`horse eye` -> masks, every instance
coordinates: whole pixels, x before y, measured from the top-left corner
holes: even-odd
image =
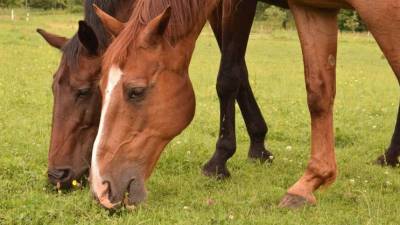
[[[127,95],[128,93],[128,98],[132,100],[137,100],[143,97],[145,93],[146,89],[146,87],[133,87],[129,89]]]
[[[80,88],[82,89],[78,89],[77,96],[78,98],[82,98],[90,95],[91,91],[91,88]]]

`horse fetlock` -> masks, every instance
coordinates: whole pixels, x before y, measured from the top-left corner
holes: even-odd
[[[215,158],[227,161],[226,160],[233,156],[236,151],[236,144],[235,140],[231,140],[224,138],[220,138],[217,143],[216,147]]]
[[[400,154],[400,149],[397,150],[399,151],[393,151],[392,149],[388,149],[388,151],[384,154],[380,156],[376,159],[376,163],[382,166],[389,166],[396,167],[400,167],[400,157],[399,152]]]
[[[248,154],[248,158],[252,160],[259,161],[262,163],[267,162],[272,162],[274,158],[273,154],[266,149],[264,145],[264,143],[252,143],[250,146],[250,148]]]
[[[305,173],[305,176],[309,177],[310,180],[314,180],[314,188],[317,189],[321,186],[327,186],[333,183],[336,179],[337,174],[336,163],[329,163],[315,162],[311,161],[308,165],[307,169]]]

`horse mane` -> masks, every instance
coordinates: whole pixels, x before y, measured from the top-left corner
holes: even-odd
[[[109,44],[110,40],[110,36],[104,27],[100,20],[96,14],[93,9],[93,4],[95,4],[110,15],[115,15],[116,8],[120,1],[118,0],[84,0],[84,19],[87,24],[91,26],[95,33],[99,42],[99,48],[100,52],[105,50]],[[74,35],[62,49],[64,56],[67,60],[68,66],[71,68],[77,68],[79,65],[79,56],[81,52],[83,47],[79,40],[77,32]]]
[[[173,45],[192,31],[198,21],[206,20],[209,12],[206,10],[209,6],[210,2],[218,3],[218,0],[137,0],[134,10],[131,17],[123,30],[111,44],[109,49],[105,53],[104,57],[105,69],[115,63],[121,62],[125,62],[127,57],[130,46],[134,44],[138,36],[148,22],[160,14],[169,6],[171,7],[171,17],[165,33],[165,36],[169,42]]]

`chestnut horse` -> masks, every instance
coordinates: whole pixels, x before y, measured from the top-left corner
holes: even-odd
[[[103,102],[99,129],[93,149],[90,184],[93,192],[103,206],[113,208],[121,205],[125,192],[129,193],[124,203],[129,206],[135,205],[142,201],[146,194],[144,184],[166,144],[189,124],[193,117],[195,105],[194,94],[188,74],[188,68],[196,40],[207,17],[218,2],[217,0],[156,0],[150,1],[138,0],[138,4],[129,22],[125,25],[107,16],[100,14],[110,30],[119,27],[114,33],[120,33],[107,51],[103,63],[103,75],[100,86]],[[400,2],[393,0],[374,2],[372,7],[363,0],[288,0],[288,4],[294,15],[301,43],[304,58],[307,98],[311,119],[311,157],[304,175],[290,188],[279,205],[283,207],[294,207],[317,203],[313,192],[323,185],[328,185],[334,182],[337,173],[334,149],[333,120],[333,106],[335,94],[335,78],[337,39],[337,14],[340,8],[349,8],[357,10],[368,26],[388,60],[398,79],[400,79],[400,48],[395,44],[400,38],[400,34],[397,30],[400,14],[396,11],[400,6]],[[240,3],[240,0],[226,1],[222,4]],[[398,142],[398,124],[393,139]],[[237,7],[226,6],[230,14]],[[398,152],[397,145],[393,148]]]
[[[103,26],[94,12],[92,5],[94,3],[100,6],[101,8],[122,21],[128,20],[135,0],[86,0],[84,5],[85,11],[85,20],[79,22],[79,31],[70,39],[52,34],[40,29],[37,30],[50,45],[61,50],[63,54],[59,67],[54,76],[52,88],[54,96],[53,116],[50,147],[48,157],[48,177],[50,182],[55,185],[62,188],[67,188],[71,186],[72,180],[79,180],[83,175],[87,173],[90,166],[90,162],[92,146],[97,132],[100,115],[101,99],[98,87],[98,81],[100,77],[102,55],[105,50],[111,41],[111,37]]]

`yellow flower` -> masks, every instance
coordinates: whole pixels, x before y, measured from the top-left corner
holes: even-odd
[[[73,186],[77,186],[78,184],[79,183],[75,180],[73,180],[72,183]]]

